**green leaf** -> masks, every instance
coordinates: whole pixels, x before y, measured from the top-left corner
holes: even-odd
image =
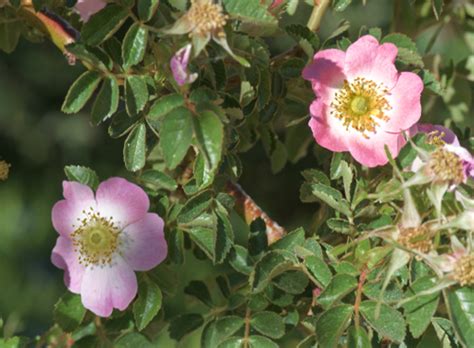
[[[63,295],[55,305],[53,314],[55,322],[66,332],[71,332],[77,328],[81,323],[86,313],[86,309],[82,306],[81,297],[78,295],[67,292]]]
[[[140,175],[140,181],[146,185],[155,189],[164,189],[170,191],[175,191],[178,186],[176,182],[173,178],[166,174],[162,172],[155,170],[147,170]]]
[[[192,140],[193,130],[193,117],[191,113],[187,108],[179,107],[168,113],[163,119],[160,132],[160,144],[166,164],[169,169],[174,169],[180,164],[187,152]]]
[[[250,322],[252,327],[259,332],[264,335],[273,338],[279,338],[283,336],[285,332],[285,328],[283,320],[279,315],[273,312],[267,311],[263,311],[253,315]]]
[[[437,20],[439,20],[444,6],[444,0],[431,0],[433,12]]]
[[[222,263],[225,259],[231,248],[233,243],[234,237],[232,226],[228,217],[228,214],[226,210],[216,202],[219,205],[215,212],[217,216],[217,228],[215,236],[214,247],[214,263]]]
[[[91,118],[94,125],[97,125],[111,116],[115,113],[118,107],[119,99],[119,87],[116,78],[112,76],[108,76],[103,80],[101,88],[96,98],[92,108]]]
[[[219,117],[213,112],[208,110],[201,113],[195,123],[195,131],[197,139],[201,149],[203,152],[209,169],[214,170],[217,168],[221,159],[224,134],[224,131],[222,123]]]
[[[204,322],[202,315],[194,313],[189,313],[191,314],[186,314],[180,315],[171,320],[169,327],[169,331],[170,337],[178,341],[182,338],[187,334],[195,330],[201,326]]]
[[[357,288],[357,280],[353,277],[349,275],[345,274],[338,274],[333,277],[328,285],[320,295],[318,298],[318,303],[322,305],[322,307],[326,309],[332,306],[336,302],[340,300],[355,289]]]
[[[113,66],[113,63],[108,55],[98,47],[93,48],[91,47],[87,47],[83,44],[79,43],[74,43],[67,45],[67,51],[72,54],[78,59],[82,61],[83,63],[87,63],[97,69],[104,71],[111,70]]]
[[[293,263],[286,254],[281,251],[271,251],[264,255],[255,266],[255,268],[251,275],[249,280],[252,287],[253,292],[257,293],[263,291],[271,280],[278,275],[287,270],[293,265]]]
[[[155,13],[157,9],[159,4],[159,0],[138,0],[137,5],[138,15],[141,20],[145,22],[149,21],[153,16]]]
[[[335,11],[340,12],[344,11],[347,7],[351,4],[352,0],[335,0],[333,3],[333,7]]]
[[[270,14],[267,10],[267,7],[254,0],[224,0],[223,3],[226,10],[231,16],[243,22],[243,26],[242,31],[256,35],[260,35],[269,34],[276,30],[278,22],[275,17]]]
[[[141,118],[139,115],[137,115],[130,117],[125,110],[123,110],[116,113],[112,119],[109,126],[108,130],[108,134],[113,138],[119,138],[123,136],[129,132],[133,127]]]
[[[115,4],[111,4],[91,17],[89,21],[83,25],[81,33],[81,39],[87,44],[93,46],[98,45],[113,35],[120,27],[129,16],[129,10]]]
[[[124,39],[122,46],[122,55],[123,65],[125,69],[126,69],[139,63],[143,60],[144,55],[147,45],[148,34],[148,30],[144,27],[138,23],[134,23],[127,32]]]
[[[353,305],[340,305],[332,308],[322,314],[316,323],[316,330],[319,346],[327,348],[338,347],[339,340],[350,321],[353,311]]]
[[[265,337],[256,335],[254,335],[249,337],[249,341],[250,345],[251,348],[277,348],[279,347],[276,343]]]
[[[316,256],[311,255],[305,258],[305,264],[308,269],[324,289],[328,285],[332,277],[332,273],[326,263],[320,258]]]
[[[120,337],[114,344],[113,346],[116,348],[151,348],[155,346],[146,338],[146,337],[141,334],[134,332],[132,332]]]
[[[436,78],[433,73],[426,69],[424,69],[420,71],[420,73],[421,77],[426,88],[439,95],[442,95],[442,89],[441,84]]]
[[[474,288],[466,287],[455,289],[447,291],[448,302],[450,309],[450,317],[454,328],[463,344],[467,347],[471,345],[474,340]]]
[[[200,215],[206,210],[208,209],[212,202],[212,191],[205,191],[189,200],[182,209],[178,218],[178,224],[185,224],[190,223]]]
[[[204,348],[215,348],[228,337],[234,334],[243,327],[244,323],[244,319],[240,317],[232,315],[234,316],[226,316],[219,319],[209,325],[204,329],[203,334],[201,340],[201,346]]]
[[[382,39],[381,43],[385,43],[389,42],[395,44],[398,49],[398,53],[397,58],[402,62],[406,64],[413,65],[419,67],[423,67],[423,62],[421,57],[418,52],[416,45],[413,40],[404,34],[398,33],[393,33],[386,36]]]
[[[150,109],[148,113],[147,118],[154,121],[160,119],[173,110],[181,106],[184,106],[184,99],[182,95],[178,94],[169,94],[161,97],[154,102]]]
[[[315,184],[311,184],[309,187],[313,196],[330,206],[332,208],[349,217],[352,216],[348,202],[344,199],[339,191],[329,186],[323,184],[317,183]]]
[[[160,288],[148,277],[145,275],[139,283],[139,287],[138,296],[137,300],[133,303],[133,312],[137,329],[140,331],[144,329],[158,313],[161,307],[162,303],[162,294]]]
[[[241,246],[236,244],[230,254],[229,263],[236,271],[246,275],[250,274],[253,268],[252,265],[252,261],[248,253],[247,249]]]
[[[307,275],[300,271],[288,271],[272,279],[275,286],[282,290],[286,293],[291,294],[299,294],[303,292],[306,288],[309,282]]]
[[[68,179],[72,181],[76,181],[80,183],[88,186],[92,188],[92,189],[96,189],[99,183],[99,179],[95,171],[87,167],[72,165],[68,165],[70,166],[65,166],[64,170],[66,175]]]
[[[126,139],[124,145],[123,154],[125,166],[128,170],[134,172],[139,170],[143,168],[146,162],[146,127],[144,123],[140,123],[135,126]]]
[[[378,317],[376,317],[376,313],[377,301],[363,301],[360,307],[360,310],[364,318],[370,325],[381,336],[389,339],[395,342],[403,342],[406,334],[405,323],[402,315],[398,311],[383,303],[380,306],[380,313]]]
[[[206,227],[202,227],[198,226],[191,229],[187,231],[191,238],[201,249],[210,259],[214,259],[214,244],[215,236],[214,238],[215,231],[212,229]]]
[[[364,328],[361,327],[357,328],[353,326],[349,328],[348,333],[348,348],[372,348],[372,346],[369,338],[367,333]]]
[[[126,107],[127,113],[131,116],[135,115],[142,111],[146,104],[149,96],[148,89],[145,77],[141,76],[131,75],[126,78],[125,87],[125,95]]]
[[[212,308],[213,304],[207,285],[204,282],[196,280],[192,280],[186,287],[185,286],[184,293],[195,297],[205,304],[211,308]]]
[[[455,336],[455,333],[451,321],[445,318],[436,317],[432,319],[432,324],[438,338],[442,344],[442,348],[450,348],[459,346],[459,343]]]
[[[285,250],[289,250],[287,251],[293,252],[295,246],[300,245],[300,246],[304,244],[305,240],[305,232],[303,228],[297,228],[297,229],[287,234],[282,238],[271,245],[271,248],[274,250],[280,249]]]
[[[315,50],[319,49],[320,45],[320,41],[318,36],[308,28],[306,26],[299,24],[293,24],[285,27],[286,32],[296,41],[297,41],[304,51],[308,56],[312,57]]]
[[[343,219],[333,218],[326,220],[326,223],[331,230],[344,234],[349,234],[351,231],[351,227],[348,221]]]
[[[0,23],[0,49],[7,53],[12,53],[17,46],[22,30],[22,23],[19,21]]]
[[[102,79],[101,75],[97,72],[93,71],[87,71],[80,76],[70,87],[61,108],[62,112],[70,114],[79,112],[84,106],[97,88]]]
[[[428,327],[435,312],[438,307],[439,299],[439,292],[432,294],[423,296],[419,296],[403,305],[406,321],[411,332],[414,338],[419,338]],[[423,291],[431,289],[436,285],[436,279],[428,277],[423,277],[416,280],[410,287],[405,296],[410,297],[414,296]]]

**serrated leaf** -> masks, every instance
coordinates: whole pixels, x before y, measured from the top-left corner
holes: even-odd
[[[278,344],[277,344],[271,340],[265,337],[256,335],[253,335],[249,337],[249,343],[251,348],[279,348]]]
[[[164,189],[170,191],[175,191],[178,185],[174,179],[168,175],[162,172],[155,170],[147,170],[141,174],[139,179],[146,185],[152,187],[156,189]]]
[[[382,43],[390,42],[396,45],[398,49],[398,53],[397,58],[405,64],[414,65],[419,67],[423,67],[423,62],[421,57],[418,52],[416,45],[412,39],[405,34],[397,33],[393,33],[384,37],[381,42]]]
[[[95,171],[87,167],[74,165],[68,165],[70,166],[65,166],[64,170],[66,175],[69,180],[76,181],[92,188],[92,189],[96,189],[99,183],[99,179]]]
[[[156,100],[150,108],[149,113],[148,111],[147,117],[151,120],[156,120],[161,118],[173,110],[179,107],[184,105],[184,99],[182,95],[178,94],[169,94],[163,96]]]
[[[326,263],[320,258],[316,256],[311,255],[305,258],[305,265],[312,274],[324,289],[328,285],[332,277],[332,273]]]
[[[286,250],[293,252],[295,246],[300,245],[300,246],[304,244],[305,240],[305,232],[303,228],[298,228],[295,230],[290,232],[280,239],[271,245],[271,249],[275,250],[279,249]]]
[[[364,328],[360,327],[356,328],[357,327],[353,326],[349,328],[348,333],[348,348],[372,348],[372,345],[369,338],[367,333]]]
[[[148,277],[143,277],[142,281],[139,282],[139,287],[138,296],[137,300],[133,303],[133,312],[137,329],[140,331],[144,329],[158,313],[161,307],[162,301],[162,294],[160,288]]]
[[[186,287],[185,286],[184,293],[195,297],[201,301],[203,303],[211,308],[212,308],[213,304],[209,291],[206,284],[204,282],[196,280],[192,280]]]
[[[244,326],[244,319],[237,316],[233,315],[231,316],[227,316],[220,318],[214,322],[207,326],[207,328],[203,331],[203,335],[201,341],[201,346],[204,348],[213,348],[218,346],[222,341],[236,333],[240,329]]]
[[[196,121],[194,126],[197,139],[205,158],[209,169],[213,170],[217,169],[221,159],[224,135],[223,125],[219,117],[213,112],[208,110],[201,113]]]
[[[115,113],[118,107],[119,99],[119,88],[117,80],[114,76],[108,76],[103,80],[101,88],[94,102],[92,109],[91,117],[93,125],[97,125],[105,120],[111,116]]]
[[[468,348],[474,341],[474,288],[464,287],[453,290],[447,290],[447,296],[451,314],[450,316],[453,326],[464,345]]]
[[[243,31],[256,35],[269,34],[276,30],[278,22],[275,17],[270,14],[265,6],[254,0],[224,0],[223,3],[226,10],[230,15],[248,25],[248,30],[244,24]]]
[[[129,132],[132,128],[141,118],[139,115],[137,115],[130,117],[125,110],[123,110],[116,113],[112,119],[109,126],[108,130],[108,134],[113,138],[119,138],[123,136]]]
[[[318,184],[312,184],[309,186],[312,195],[328,205],[332,208],[349,217],[353,216],[348,203],[343,197],[341,193],[337,190],[329,186],[317,183]]]
[[[124,145],[123,154],[125,166],[128,170],[134,172],[139,170],[143,168],[146,162],[146,127],[144,123],[140,123],[135,126],[126,139]]]
[[[104,9],[100,11],[91,17],[88,22],[83,25],[81,33],[81,39],[87,44],[93,46],[98,45],[113,35],[120,27],[129,16],[129,10],[118,5],[114,4],[110,4]]]
[[[252,287],[253,292],[256,293],[263,291],[269,282],[275,277],[291,267],[293,263],[283,251],[271,251],[264,255],[256,265],[254,271],[252,272],[249,280]]]
[[[61,108],[62,112],[70,114],[79,112],[84,106],[97,88],[102,79],[101,75],[97,72],[93,71],[87,71],[80,76],[70,87]]]
[[[352,0],[335,0],[333,3],[333,7],[335,11],[340,12],[344,11],[347,7],[351,4]]]
[[[215,236],[214,247],[214,263],[222,263],[225,259],[231,248],[233,243],[234,237],[232,226],[228,217],[227,211],[223,208],[219,209],[219,205],[216,210],[217,222],[217,228]]]
[[[433,12],[437,20],[439,20],[444,6],[444,0],[431,0]]]
[[[252,317],[250,323],[253,328],[262,334],[269,337],[274,338],[279,338],[283,336],[285,332],[285,328],[283,320],[279,315],[273,312],[268,311],[264,311],[254,314]]]
[[[116,348],[150,348],[154,347],[152,343],[144,336],[141,334],[134,332],[132,332],[120,337],[114,344],[113,346]]]
[[[327,348],[336,348],[338,345],[340,337],[349,323],[353,312],[353,305],[340,305],[332,308],[322,314],[316,323],[316,330],[319,346]]]
[[[178,224],[186,224],[191,222],[204,212],[204,211],[208,209],[212,202],[212,191],[205,191],[189,200],[185,205],[181,211],[178,217]]]
[[[149,96],[148,89],[145,77],[141,76],[131,75],[126,78],[125,87],[125,95],[126,107],[127,113],[131,116],[135,115],[142,111],[146,104]]]
[[[86,313],[86,309],[82,306],[81,297],[78,295],[67,292],[63,295],[55,305],[53,314],[55,322],[66,332],[71,332],[77,328],[81,323]]]
[[[323,291],[318,298],[318,303],[322,305],[322,307],[326,309],[332,306],[336,302],[340,300],[345,296],[354,290],[357,286],[357,280],[352,276],[345,274],[336,274],[331,280],[327,286]]]
[[[123,64],[124,68],[128,68],[135,65],[139,63],[143,60],[144,55],[147,45],[148,33],[148,29],[142,26],[138,23],[134,23],[127,32],[124,39],[122,46],[122,56]]]
[[[381,336],[389,339],[395,342],[403,342],[406,334],[405,322],[402,315],[398,311],[383,303],[380,306],[380,312],[378,317],[376,317],[376,313],[377,301],[365,301],[361,303],[360,310],[364,318],[370,325]]]
[[[170,337],[178,341],[179,341],[187,334],[195,330],[201,326],[204,322],[202,315],[194,313],[189,313],[191,314],[186,314],[180,315],[171,320],[169,327],[169,331]]]
[[[300,271],[292,271],[290,270],[278,276],[273,279],[273,284],[278,288],[282,290],[286,293],[295,295],[300,294],[305,290],[309,282],[307,275]]]
[[[246,275],[250,274],[253,268],[252,265],[252,261],[248,253],[247,249],[241,246],[236,244],[233,249],[230,253],[229,263],[236,271]]]
[[[149,21],[153,16],[155,13],[157,9],[159,4],[159,0],[138,0],[137,5],[138,15],[141,20],[145,22]]]
[[[405,317],[410,331],[415,338],[419,338],[428,327],[435,312],[438,307],[439,299],[439,292],[429,295],[419,296],[403,305]],[[433,288],[436,284],[436,279],[428,277],[423,277],[418,279],[412,284],[407,292],[406,297],[412,297],[423,291]]]
[[[344,234],[347,234],[351,232],[351,226],[347,220],[335,218],[331,218],[326,221],[326,223],[331,230]]]
[[[179,107],[166,114],[162,122],[160,132],[160,144],[166,164],[169,169],[174,169],[180,164],[187,152],[192,140],[193,130],[193,117],[191,113],[187,108]]]

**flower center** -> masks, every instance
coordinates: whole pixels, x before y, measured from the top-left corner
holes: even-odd
[[[431,153],[430,158],[428,162],[428,171],[435,176],[435,181],[441,183],[446,183],[458,185],[464,181],[464,168],[462,160],[459,156],[452,152],[446,150],[442,148],[439,148]]]
[[[416,250],[422,253],[427,253],[432,249],[433,245],[429,234],[429,230],[423,226],[415,228],[404,228],[400,230],[400,233],[397,241],[402,245],[408,249]]]
[[[88,216],[80,221],[80,225],[71,235],[71,237],[75,250],[79,255],[79,263],[86,265],[102,265],[111,263],[113,254],[115,253],[120,243],[118,236],[120,232],[113,222],[111,218],[107,219],[101,216],[91,208],[90,212],[83,212]]]
[[[210,33],[218,34],[222,35],[224,27],[228,18],[228,16],[223,13],[222,5],[214,4],[212,0],[205,1],[193,0],[191,2],[191,7],[187,14],[190,21],[194,25],[193,33],[203,37],[207,36]]]
[[[474,254],[469,254],[471,255],[466,255],[462,257],[456,262],[453,273],[453,276],[456,281],[458,281],[461,286],[470,285],[474,285]]]
[[[351,84],[346,79],[342,88],[336,93],[334,101],[331,104],[332,109],[331,114],[342,121],[347,130],[350,127],[362,133],[364,137],[368,138],[367,132],[375,133],[380,121],[388,121],[389,117],[385,114],[391,108],[386,99],[386,95],[388,94],[388,90],[372,81],[364,78],[356,78]]]
[[[3,181],[8,179],[9,170],[10,166],[10,164],[5,161],[1,160],[3,161],[0,161],[0,181]]]
[[[440,147],[445,145],[447,143],[442,139],[445,137],[445,133],[437,130],[436,130],[427,134],[427,143],[434,146]]]

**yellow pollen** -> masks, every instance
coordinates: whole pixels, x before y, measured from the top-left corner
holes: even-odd
[[[10,164],[5,161],[1,160],[3,161],[0,161],[0,181],[4,181],[8,179]]]
[[[397,241],[402,245],[408,249],[415,250],[422,253],[428,253],[433,248],[433,244],[430,236],[428,228],[421,226],[416,228],[404,228],[400,230],[400,233]]]
[[[387,101],[388,90],[374,82],[370,80],[358,77],[350,84],[346,79],[342,88],[336,94],[334,100],[331,104],[331,114],[335,117],[343,121],[343,125],[348,129],[350,127],[362,133],[364,137],[368,138],[367,132],[376,133],[380,121],[388,121],[389,117],[386,114],[391,108]]]
[[[202,1],[204,0],[191,0],[191,7],[187,14],[188,20],[192,23],[194,28],[191,34],[197,34],[198,36],[205,37],[209,34],[220,35],[224,35],[223,28],[227,22],[228,16],[223,13],[222,5],[214,4],[212,0]]]
[[[444,140],[443,139],[446,133],[436,130],[427,134],[427,138],[426,142],[431,145],[433,145],[439,147],[443,146],[446,144]]]
[[[456,262],[453,273],[453,278],[458,281],[461,286],[469,286],[474,285],[474,254],[470,254],[462,257]]]
[[[427,168],[428,172],[435,177],[435,182],[440,183],[445,183],[459,185],[464,181],[464,167],[462,161],[459,156],[452,152],[446,150],[442,148],[439,148],[431,153],[430,158],[428,162]]]
[[[101,216],[99,212],[95,212],[91,207],[90,211],[82,211],[87,216],[79,221],[80,225],[71,235],[72,242],[75,250],[79,255],[79,263],[86,265],[103,265],[112,263],[112,258],[120,243],[119,236],[120,231],[115,225],[111,218],[107,219]]]

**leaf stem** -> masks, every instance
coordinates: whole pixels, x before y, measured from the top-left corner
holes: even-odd
[[[355,314],[354,319],[356,329],[359,329],[360,323],[360,319],[359,310],[361,302],[362,296],[362,289],[366,279],[367,275],[367,270],[365,266],[361,273],[359,279],[354,307]]]
[[[311,31],[316,32],[319,28],[323,17],[330,3],[330,0],[314,0],[314,6],[310,17],[308,21],[307,26]]]
[[[250,319],[251,311],[249,307],[247,307],[245,317],[245,328],[243,342],[243,348],[248,348],[249,346],[250,327]]]

